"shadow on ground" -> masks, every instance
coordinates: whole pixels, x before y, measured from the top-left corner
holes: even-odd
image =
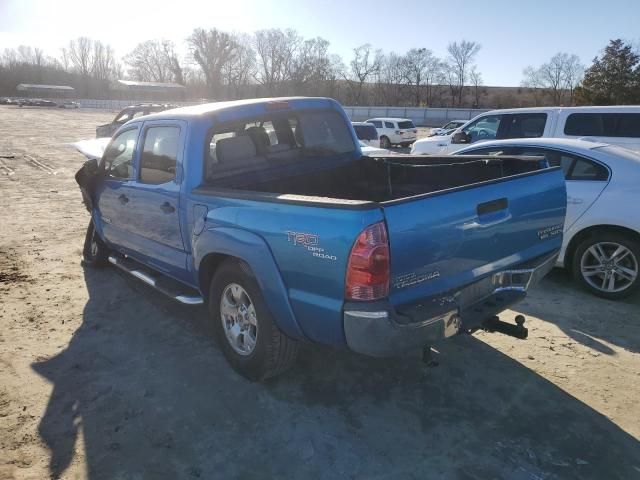
[[[377,360],[320,348],[309,348],[293,371],[265,385],[249,383],[230,370],[211,338],[204,310],[180,307],[112,270],[84,272],[90,296],[81,325],[65,350],[55,357],[32,366],[53,383],[53,390],[38,432],[51,452],[50,474],[57,479],[72,462],[80,433],[84,439],[88,475],[91,480],[122,478],[329,478],[449,478],[478,479],[587,478],[628,479],[640,476],[640,443],[600,414],[510,358],[470,336],[461,336],[440,346],[440,367],[427,369],[415,358]]]
[[[552,321],[575,341],[604,354],[613,355],[614,350],[601,341],[621,347],[635,353],[640,352],[640,290],[625,299],[614,301],[600,299],[585,291],[575,282],[565,270],[556,268],[530,293],[526,300],[517,304],[514,309],[527,315],[531,315],[539,318],[548,316],[549,303],[558,307],[557,314]],[[594,310],[594,301],[601,304],[601,308]],[[637,315],[629,315],[634,310]]]

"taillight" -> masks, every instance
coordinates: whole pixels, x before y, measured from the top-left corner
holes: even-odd
[[[345,296],[349,300],[376,300],[386,297],[389,292],[390,264],[390,257],[387,230],[383,221],[369,226],[359,234],[351,250],[347,266]]]

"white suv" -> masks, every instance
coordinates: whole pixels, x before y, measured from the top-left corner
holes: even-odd
[[[390,148],[394,145],[400,145],[406,148],[413,143],[417,137],[417,129],[412,120],[400,118],[374,118],[366,121],[366,123],[370,123],[375,126],[380,138],[380,147],[386,149]]]
[[[496,110],[481,114],[453,132],[449,135],[423,138],[414,142],[411,154],[449,154],[475,143],[490,140],[541,137],[583,139],[617,145],[640,152],[640,106],[604,106],[602,107],[566,107],[526,108],[502,110]]]

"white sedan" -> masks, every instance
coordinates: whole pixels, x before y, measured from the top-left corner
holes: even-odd
[[[581,140],[539,138],[490,141],[462,149],[455,155],[543,155],[552,166],[560,166],[565,173],[567,193],[567,207],[562,248],[557,265],[566,267],[586,289],[599,296],[610,299],[617,299],[628,295],[640,285],[640,215],[637,208],[640,203],[640,155],[621,147]]]

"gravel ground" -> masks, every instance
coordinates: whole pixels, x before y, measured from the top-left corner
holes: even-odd
[[[336,479],[418,478],[469,479],[640,479],[640,295],[621,302],[602,301],[577,289],[561,270],[553,272],[516,310],[503,313],[502,320],[512,320],[517,313],[525,313],[531,337],[526,341],[484,332],[456,337],[436,346],[438,367],[425,367],[418,358],[373,359],[309,345],[294,370],[265,384],[250,383],[231,371],[213,340],[205,309],[180,306],[113,269],[84,270],[80,262],[81,246],[88,219],[72,176],[83,160],[67,143],[94,136],[95,126],[110,120],[114,113],[5,107],[0,108],[0,478],[31,479],[281,478]]]

